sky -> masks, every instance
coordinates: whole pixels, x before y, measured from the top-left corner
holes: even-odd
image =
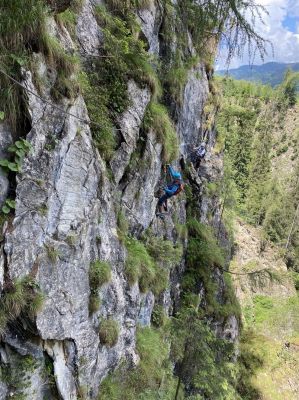
[[[268,54],[265,58],[264,62],[274,61],[287,63],[292,62],[299,62],[299,0],[257,0],[256,2],[264,6],[270,15],[263,14],[264,24],[262,24],[259,20],[256,25],[256,30],[266,39],[270,40],[273,45],[274,55],[269,45],[268,47]],[[228,68],[234,68],[249,63],[248,53],[245,48],[242,60],[238,58],[233,58]],[[225,67],[225,62],[223,53],[220,53],[217,58],[216,63],[216,69],[223,68]],[[263,62],[258,56],[253,63],[256,64],[262,64]]]

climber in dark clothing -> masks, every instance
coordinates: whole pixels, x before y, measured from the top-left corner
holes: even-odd
[[[173,181],[164,188],[164,192],[166,192],[159,198],[158,205],[158,214],[162,214],[163,212],[163,207],[165,212],[167,212],[167,200],[181,192],[183,190],[183,186],[182,177],[180,173],[176,171],[169,165],[167,165],[169,173]]]
[[[192,155],[192,161],[196,169],[199,168],[201,161],[204,157],[206,153],[206,143],[204,142],[202,142],[200,146],[194,148],[194,152]]]

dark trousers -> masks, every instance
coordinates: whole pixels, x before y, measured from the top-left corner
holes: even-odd
[[[167,210],[167,201],[171,196],[166,193],[160,197],[158,203],[159,210],[162,211],[162,207],[163,205],[166,212]]]

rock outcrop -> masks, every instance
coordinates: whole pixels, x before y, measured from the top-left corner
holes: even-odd
[[[133,364],[139,363],[135,349],[136,325],[149,326],[155,299],[153,292],[141,293],[137,283],[130,286],[124,273],[127,250],[118,232],[118,215],[121,211],[128,222],[130,233],[138,237],[148,228],[158,237],[176,241],[175,221],[186,224],[186,196],[182,195],[171,202],[168,216],[164,221],[155,217],[157,200],[154,195],[161,183],[162,159],[162,146],[152,129],[145,137],[141,135],[143,117],[151,98],[150,89],[139,85],[131,79],[128,83],[130,106],[118,119],[117,126],[121,133],[122,140],[109,165],[103,159],[93,143],[88,114],[83,97],[79,94],[74,101],[63,97],[58,108],[31,94],[38,92],[30,70],[24,72],[24,85],[29,89],[26,103],[32,126],[26,137],[32,146],[32,151],[26,156],[22,168],[16,179],[16,208],[13,220],[5,224],[0,266],[1,288],[4,282],[32,275],[44,295],[44,303],[36,318],[34,326],[25,326],[22,320],[8,326],[4,334],[0,350],[1,366],[11,369],[12,376],[20,380],[15,388],[4,380],[0,384],[0,400],[21,392],[29,400],[56,399],[71,400],[80,398],[93,399],[97,397],[101,380],[124,359]],[[180,143],[180,156],[186,163],[192,148],[202,140],[202,124],[203,108],[209,93],[208,81],[204,66],[199,62],[189,73],[182,97],[182,104],[178,105],[176,130]],[[198,204],[203,222],[219,221],[219,210],[217,199],[210,199],[202,191],[203,182],[221,177],[221,156],[213,153],[216,132],[210,131],[207,136],[208,144],[207,158],[201,163],[202,177],[191,167],[198,194]],[[76,31],[78,42],[70,47],[77,48],[82,56],[97,55],[102,39],[101,29],[94,16],[95,3],[85,0],[77,19]],[[160,42],[159,32],[163,10],[153,1],[150,8],[137,12],[142,32],[147,41],[149,54],[159,55]],[[97,294],[102,303],[97,311],[90,314],[89,305],[91,290],[89,280],[90,264],[97,260],[107,261],[111,266],[111,280],[101,286]],[[170,276],[169,288],[161,296],[164,307],[170,313],[179,299],[181,275],[184,269],[184,258]],[[112,319],[118,323],[119,333],[117,344],[112,347],[105,346],[99,339],[98,330],[102,319]],[[238,331],[237,320],[233,317],[216,329],[225,337],[235,341]],[[0,125],[1,158],[5,156],[5,150],[12,141],[9,129]],[[128,169],[139,140],[143,141],[143,150],[133,172]],[[8,191],[8,179],[1,174],[0,204],[4,203]],[[22,375],[23,364],[17,360],[25,356],[30,357],[30,372]],[[45,76],[52,73],[41,56],[39,72]],[[43,97],[54,104],[49,88],[42,86]],[[68,6],[68,2],[63,2],[63,8],[56,9],[57,2],[50,2],[57,12]],[[53,29],[63,35],[59,27],[55,25]],[[68,35],[64,45],[71,39]],[[212,208],[212,216],[207,215]]]

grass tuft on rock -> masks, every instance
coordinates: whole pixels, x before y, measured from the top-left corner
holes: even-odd
[[[162,153],[163,161],[167,163],[172,161],[178,158],[178,149],[179,151],[178,138],[175,129],[171,120],[168,114],[166,107],[158,103],[152,101],[148,106],[146,112],[144,119],[144,126],[146,130],[153,129],[157,136],[158,141],[163,144],[163,151]]]
[[[110,264],[104,261],[97,260],[90,264],[89,275],[90,294],[89,305],[89,310],[90,314],[94,313],[99,309],[100,305],[100,301],[98,293],[98,290],[101,286],[110,281],[111,277],[111,268]]]
[[[111,277],[111,267],[108,262],[97,260],[90,264],[89,275],[89,279],[91,290],[96,290],[102,286],[104,284],[110,281]]]
[[[2,335],[5,331],[7,324],[15,320],[20,316],[30,319],[33,319],[41,308],[45,298],[32,278],[28,276],[7,284],[2,293],[0,300],[0,335]]]
[[[111,347],[115,346],[118,340],[119,334],[119,327],[117,321],[116,321],[112,319],[103,319],[100,324],[99,331],[100,343],[108,347]]]
[[[139,285],[140,291],[144,293],[150,290],[156,295],[157,295],[167,288],[168,282],[168,270],[162,266],[157,264],[148,252],[144,243],[133,238],[126,238],[126,246],[128,253],[125,268],[125,273],[130,285],[132,285],[138,281]]]

